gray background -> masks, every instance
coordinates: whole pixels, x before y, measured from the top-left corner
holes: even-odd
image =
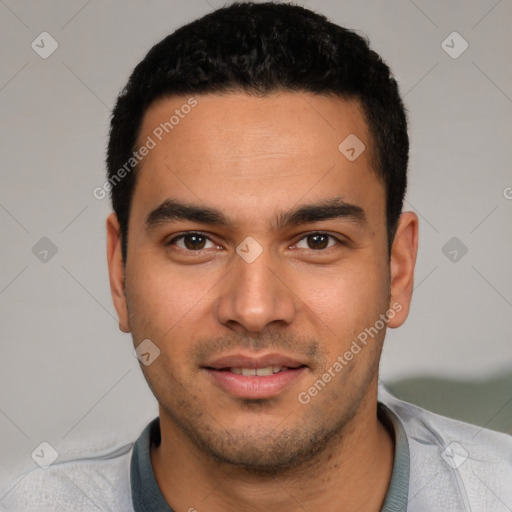
[[[0,466],[12,475],[13,467],[37,467],[29,454],[44,440],[57,448],[91,437],[132,440],[157,413],[157,403],[145,382],[133,352],[131,337],[119,332],[108,286],[104,222],[109,210],[108,199],[96,200],[91,191],[104,183],[104,159],[110,111],[131,70],[152,45],[179,26],[224,4],[215,0],[133,1],[51,1],[39,2],[0,0],[0,116],[1,163],[0,214],[1,238],[0,292],[2,355],[0,359]],[[450,1],[317,1],[302,2],[338,23],[366,34],[375,50],[389,63],[399,82],[410,116],[411,153],[410,180],[406,209],[416,211],[420,218],[420,245],[416,273],[416,287],[410,317],[401,329],[388,331],[381,376],[385,383],[408,377],[423,376],[479,381],[509,372],[512,361],[511,339],[512,275],[511,197],[512,73],[510,63],[512,6],[511,0]],[[470,44],[460,57],[452,59],[440,44],[455,30]],[[44,60],[30,46],[44,30],[58,42],[58,49]],[[511,408],[512,388],[486,414],[490,420]],[[452,261],[441,250],[455,236],[458,261]],[[48,248],[43,236],[52,241],[58,252],[40,253]],[[454,52],[461,48],[460,41],[447,39]],[[468,252],[461,258],[462,243]]]

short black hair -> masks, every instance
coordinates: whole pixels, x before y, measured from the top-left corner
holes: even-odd
[[[402,209],[406,189],[409,146],[406,114],[396,82],[389,68],[378,54],[370,49],[368,40],[350,30],[332,23],[325,17],[300,6],[271,2],[262,3],[238,2],[214,11],[180,28],[155,45],[135,68],[119,97],[112,114],[110,136],[107,153],[107,165],[112,205],[120,224],[123,258],[126,262],[130,208],[137,175],[135,162],[133,172],[125,172],[135,149],[144,114],[155,101],[165,97],[206,93],[242,92],[262,96],[276,92],[305,92],[337,96],[346,99],[359,100],[375,144],[375,172],[386,188],[386,217],[389,255]]]

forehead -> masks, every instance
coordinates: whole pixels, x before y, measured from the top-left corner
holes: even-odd
[[[297,203],[302,198],[307,202],[332,196],[347,197],[352,202],[369,202],[378,207],[384,203],[384,188],[373,167],[373,145],[362,109],[357,101],[306,93],[282,93],[259,97],[237,93],[169,97],[154,103],[144,115],[137,146],[141,146],[151,139],[153,147],[140,163],[135,195],[148,204],[148,208],[163,201],[169,196],[179,196],[196,203],[200,201],[219,208],[227,207],[226,198],[230,199],[231,207],[237,197],[248,207],[271,208]],[[348,158],[360,152],[361,148],[365,149],[356,159]]]

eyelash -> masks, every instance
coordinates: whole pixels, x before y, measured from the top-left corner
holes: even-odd
[[[169,246],[174,245],[177,240],[183,239],[188,236],[194,236],[194,235],[202,237],[211,242],[214,243],[208,235],[202,232],[198,231],[188,231],[190,232],[183,233],[174,237],[164,245]],[[318,235],[322,235],[336,241],[338,245],[347,245],[343,241],[336,237],[328,233],[321,231],[313,231],[303,235],[298,241],[292,245],[297,245],[301,241],[311,236]],[[328,249],[332,248],[334,246],[328,246],[327,248],[321,249],[309,249],[310,251],[319,253],[324,252]],[[180,249],[189,252],[195,252],[199,253],[203,251],[209,249],[202,249],[195,251],[189,249],[179,248]]]

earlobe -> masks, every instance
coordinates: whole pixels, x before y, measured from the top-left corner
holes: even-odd
[[[403,212],[400,217],[398,226],[391,250],[390,271],[390,295],[391,293],[390,305],[396,312],[395,316],[388,321],[388,327],[395,328],[401,326],[405,321],[409,312],[413,289],[414,279],[414,274],[418,245],[418,218],[416,214],[412,212]]]
[[[113,213],[108,216],[106,223],[107,235],[107,256],[109,272],[109,278],[111,291],[113,302],[119,318],[119,329],[127,334],[130,330],[125,292],[124,267],[124,263],[122,257],[122,252],[120,228],[116,214]]]

